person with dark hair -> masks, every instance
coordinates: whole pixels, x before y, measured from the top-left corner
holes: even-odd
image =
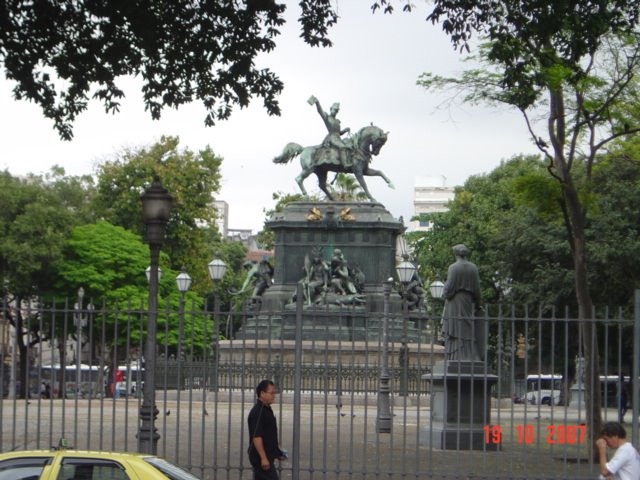
[[[628,403],[627,386],[624,379],[624,375],[620,374],[617,384],[616,399],[618,410],[618,420],[621,424],[624,423],[624,417],[628,409]]]
[[[623,426],[618,422],[606,422],[603,427],[601,437],[595,442],[599,452],[600,479],[630,480],[636,480],[640,478],[640,455],[633,445],[626,440],[626,432]],[[607,463],[606,447],[617,449],[611,460]]]
[[[286,460],[286,454],[280,449],[278,439],[277,422],[271,406],[274,401],[277,390],[272,380],[263,380],[256,386],[256,393],[257,399],[256,403],[249,413],[248,418],[248,423],[250,443],[248,451],[249,460],[253,468],[254,480],[278,480],[279,476],[274,463],[275,459]]]

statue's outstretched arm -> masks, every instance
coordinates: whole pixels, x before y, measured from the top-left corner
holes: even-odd
[[[316,97],[312,95],[307,101],[310,105],[314,105],[314,103],[316,107],[318,112],[324,121],[326,122],[327,116],[326,112],[323,109],[319,101]]]
[[[252,278],[257,274],[258,270],[258,265],[256,264],[249,270],[246,277],[241,289],[240,288],[240,292],[244,292],[245,290],[248,286]]]

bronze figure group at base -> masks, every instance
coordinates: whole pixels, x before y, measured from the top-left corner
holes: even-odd
[[[306,255],[304,268],[305,274],[301,281],[305,305],[333,304],[340,305],[357,305],[364,304],[366,299],[363,293],[365,278],[358,265],[350,266],[340,249],[335,249],[329,265],[323,260],[321,254],[314,254],[312,260]],[[295,293],[290,302],[296,302]]]

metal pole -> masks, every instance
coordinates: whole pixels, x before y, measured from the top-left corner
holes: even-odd
[[[139,413],[140,421],[140,429],[138,434],[139,452],[157,455],[157,444],[160,437],[155,426],[158,411],[155,404],[155,369],[157,317],[158,273],[159,256],[161,245],[157,244],[150,244],[150,276],[149,281],[148,318],[147,333],[145,345],[143,400]]]
[[[219,363],[220,359],[219,344],[219,338],[220,326],[219,322],[220,314],[220,298],[217,286],[217,281],[214,281],[214,326],[212,334],[213,335],[214,359],[214,366],[213,381],[214,379],[213,391],[219,391]]]
[[[392,427],[392,418],[390,410],[390,387],[389,383],[390,379],[388,369],[388,335],[389,299],[393,283],[393,279],[389,279],[383,284],[384,300],[384,307],[382,357],[382,362],[379,383],[379,387],[377,405],[376,433],[391,433]]]
[[[401,374],[400,379],[399,394],[404,397],[408,396],[408,359],[409,349],[408,345],[407,324],[409,319],[408,316],[408,305],[405,297],[403,297],[402,305],[403,321],[403,336],[399,354],[398,356],[399,360],[399,365]]]
[[[292,466],[292,478],[295,480],[299,479],[300,465],[300,442],[301,420],[301,391],[302,387],[301,383],[302,371],[302,318],[304,297],[301,283],[298,283],[296,289],[296,309],[295,352],[294,399],[293,425]]]
[[[77,302],[76,316],[75,320],[76,322],[76,334],[77,338],[76,353],[76,361],[77,365],[76,380],[76,398],[80,396],[81,388],[81,354],[82,344],[81,340],[82,332],[82,325],[83,291],[81,286],[78,291]]]
[[[633,344],[632,391],[632,445],[638,445],[639,435],[638,415],[640,411],[640,401],[638,392],[640,392],[640,348],[639,344],[640,340],[640,289],[636,289],[634,293],[634,340]]]

